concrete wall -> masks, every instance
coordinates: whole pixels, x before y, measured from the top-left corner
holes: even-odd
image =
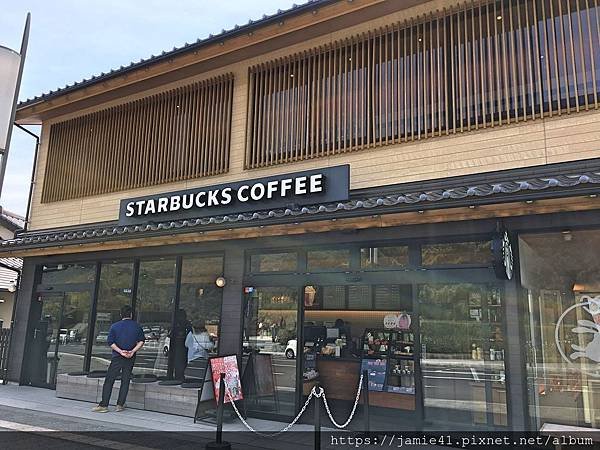
[[[260,169],[244,170],[244,165],[248,88],[248,67],[257,63],[312,48],[426,13],[456,4],[450,0],[437,0],[322,36],[293,46],[150,90],[138,95],[103,104],[102,108],[128,102],[140,97],[215,76],[222,73],[233,72],[235,76],[230,165],[229,172],[223,175],[46,204],[40,203],[47,155],[50,124],[100,109],[93,108],[53,119],[43,126],[38,168],[32,206],[32,229],[42,229],[113,220],[117,219],[120,199],[132,197],[314,168],[348,163],[351,167],[351,189],[477,173],[505,169],[541,165],[557,162],[600,157],[600,111],[594,110],[517,123],[447,136],[430,138],[396,145],[384,146],[356,152]]]

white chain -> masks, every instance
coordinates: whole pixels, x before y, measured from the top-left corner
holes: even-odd
[[[361,373],[359,381],[356,395],[354,404],[351,412],[347,420],[341,425],[336,422],[330,410],[324,390],[323,389],[321,393],[323,397],[323,401],[328,415],[330,419],[334,426],[338,428],[343,429],[347,427],[354,417],[359,400],[362,388],[363,382],[363,373]]]
[[[319,386],[317,391],[317,386],[313,386],[309,395],[302,408],[293,421],[277,432],[273,433],[263,433],[256,430],[246,421],[239,411],[228,388],[226,389],[225,393],[228,397],[235,412],[242,423],[248,430],[258,435],[265,437],[274,437],[287,431],[295,425],[307,408],[313,396],[318,399],[322,397],[328,415],[334,426],[341,429],[346,428],[352,420],[355,414],[359,400],[363,383],[363,374],[361,373],[354,404],[349,417],[342,425],[338,424],[333,417],[327,401],[324,389]],[[314,406],[318,408],[318,404]]]
[[[321,392],[317,395],[315,391],[315,387],[313,387],[309,396],[304,404],[302,408],[293,421],[277,432],[269,434],[260,432],[251,427],[243,417],[240,413],[235,403],[231,394],[227,388],[226,393],[230,400],[234,410],[240,420],[245,426],[248,430],[258,435],[265,437],[274,437],[287,431],[295,425],[307,408],[313,395],[319,397],[322,393],[322,388],[320,388]]]

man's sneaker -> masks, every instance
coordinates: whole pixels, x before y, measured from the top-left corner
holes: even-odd
[[[116,412],[121,412],[125,410],[126,409],[125,405],[117,405],[116,408]]]
[[[93,412],[104,413],[105,413],[109,412],[108,408],[100,405],[98,405],[92,409]]]

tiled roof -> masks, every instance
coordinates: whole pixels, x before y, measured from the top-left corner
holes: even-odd
[[[0,268],[9,269],[13,271],[20,271],[22,268],[22,260],[19,258],[0,258]]]
[[[0,290],[6,290],[17,281],[18,274],[22,268],[22,260],[19,258],[0,258]],[[0,208],[0,226],[4,226],[11,231],[14,231],[23,228],[26,220],[22,217],[5,209]]]
[[[518,194],[523,198],[544,192],[549,196],[555,194],[572,195],[575,188],[589,186],[595,194],[600,188],[600,169],[572,174],[515,179],[490,183],[482,183],[422,191],[406,192],[385,190],[386,195],[353,198],[345,202],[236,214],[224,215],[202,218],[123,226],[112,224],[101,226],[84,227],[69,230],[26,233],[14,239],[0,242],[0,251],[6,251],[20,247],[37,247],[118,239],[132,238],[164,233],[190,232],[237,227],[265,225],[272,223],[289,222],[374,214],[379,214],[424,209],[428,207],[441,207],[455,205],[459,203],[466,205],[483,201],[501,200]]]
[[[142,58],[137,62],[132,62],[128,65],[113,69],[108,72],[103,72],[98,75],[93,75],[89,78],[76,82],[25,100],[18,104],[18,108],[22,108],[38,102],[47,100],[54,97],[70,92],[77,89],[109,79],[157,62],[161,60],[173,58],[174,56],[191,51],[195,51],[202,47],[236,35],[250,32],[250,31],[263,26],[271,22],[277,22],[283,19],[326,4],[333,3],[340,0],[308,0],[307,2],[299,5],[294,4],[292,7],[286,10],[278,10],[277,13],[270,15],[264,15],[260,20],[249,20],[247,24],[237,25],[228,30],[223,29],[219,34],[209,34],[208,37],[200,38],[195,42],[191,43],[185,43],[180,47],[174,47],[169,51],[164,51],[158,55],[152,55],[147,59]]]
[[[17,228],[21,229],[24,227],[25,223],[25,218],[15,213],[13,213],[5,209],[0,208],[0,217],[11,223]]]

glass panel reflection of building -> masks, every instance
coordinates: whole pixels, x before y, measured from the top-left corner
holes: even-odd
[[[100,282],[98,293],[96,318],[94,328],[92,353],[90,370],[107,370],[113,353],[107,344],[108,332],[112,323],[120,320],[120,312],[121,306],[132,304],[133,262],[127,262],[125,263],[106,263],[101,266]]]
[[[168,366],[168,352],[164,351],[168,335],[170,334],[175,298],[176,264],[175,258],[140,262],[137,290],[136,307],[136,318],[142,327],[146,341],[144,346],[138,353],[134,373],[139,374],[152,374],[158,376],[166,376]]]
[[[529,411],[533,426],[539,427],[546,422],[596,428],[600,427],[600,254],[600,230],[590,230],[521,235],[519,243],[519,251],[521,263],[521,282],[524,289],[526,313],[522,319],[527,339],[526,363]]]

